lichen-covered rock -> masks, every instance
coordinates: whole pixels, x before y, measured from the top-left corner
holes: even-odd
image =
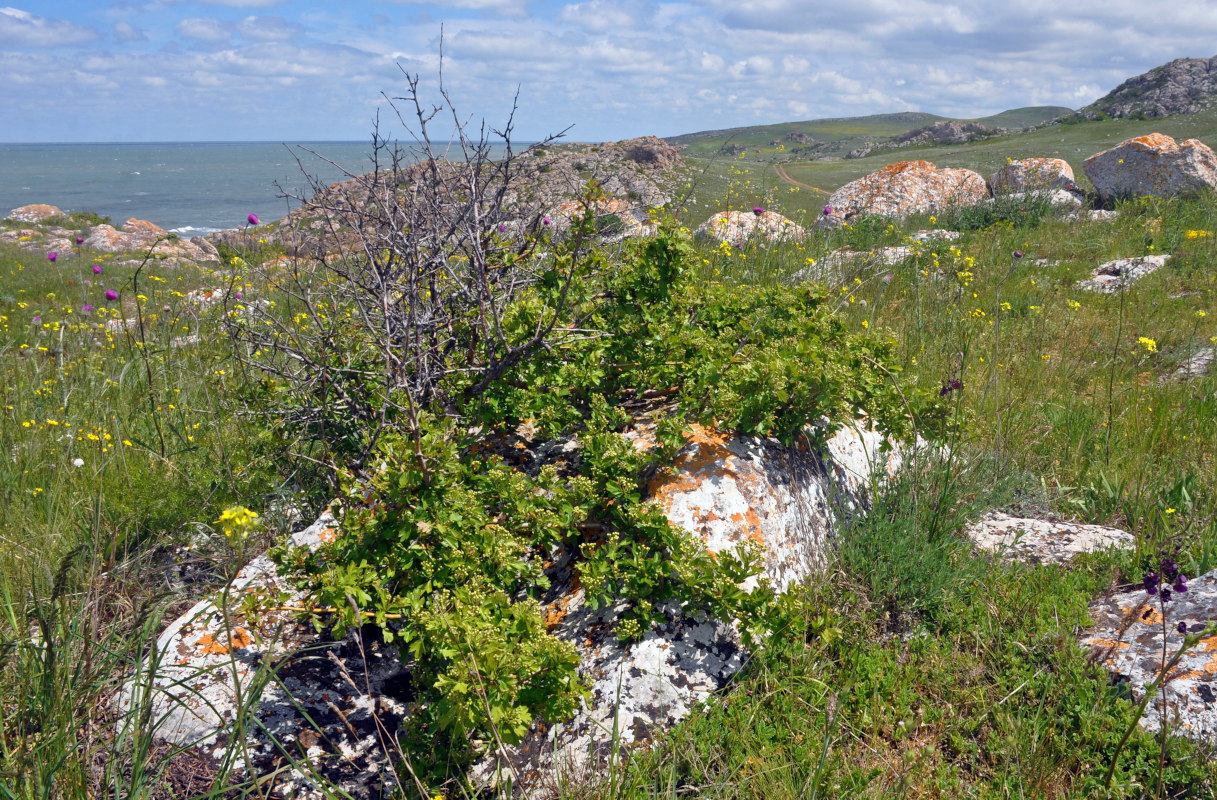
[[[295,622],[289,610],[304,601],[261,556],[240,572],[227,597],[243,597],[258,589],[280,593],[277,607],[247,618],[234,599],[226,620],[216,597],[203,601],[172,624],[158,639],[159,664],[124,687],[121,702],[150,691],[157,737],[182,745],[199,744],[216,757],[224,755],[224,729],[235,713],[235,685],[247,694],[259,665],[280,658],[277,674],[287,691],[272,681],[251,710],[258,722],[246,732],[256,770],[270,775],[278,752],[261,728],[305,754],[320,771],[357,796],[393,788],[392,755],[378,745],[378,725],[393,734],[408,710],[391,697],[404,669],[391,649],[352,641],[330,642]],[[524,796],[554,781],[556,774],[600,769],[613,750],[615,729],[620,747],[643,742],[687,716],[742,667],[746,656],[738,627],[668,604],[662,621],[635,643],[621,644],[613,630],[620,608],[589,609],[574,577],[546,597],[545,613],[553,634],[575,644],[581,657],[580,673],[591,693],[574,718],[551,726],[537,723],[521,744],[486,754],[472,776],[486,785],[509,773],[522,777],[517,791]],[[901,452],[875,432],[848,425],[831,437],[821,452],[783,446],[772,440],[726,436],[697,427],[675,463],[679,471],[655,479],[647,488],[671,521],[701,538],[714,553],[759,545],[764,561],[764,577],[784,590],[822,567],[840,517],[867,504],[873,475],[892,475],[902,464]],[[276,791],[298,798],[321,797],[304,774],[287,769],[273,779]],[[335,533],[335,522],[328,514],[292,538],[297,547],[311,547]],[[640,450],[654,446],[653,433],[641,428],[631,434]],[[293,698],[323,728],[318,733],[293,704]],[[306,658],[286,658],[292,651],[310,649]],[[326,759],[337,748],[344,759]],[[353,686],[343,672],[358,677]]]
[[[1127,531],[1102,526],[1017,517],[995,512],[967,528],[965,532],[977,548],[994,553],[1006,561],[1018,561],[1042,564],[1066,564],[1080,554],[1113,549],[1130,549],[1135,546],[1135,537]]]
[[[943,229],[930,229],[926,230],[919,230],[910,235],[911,239],[917,242],[925,243],[933,241],[954,241],[959,239],[962,234],[958,231]]]
[[[1175,379],[1184,380],[1207,376],[1212,370],[1213,365],[1217,358],[1217,348],[1203,348],[1196,352],[1177,368],[1174,374]]]
[[[1092,277],[1077,283],[1077,287],[1084,290],[1112,294],[1150,274],[1163,266],[1170,258],[1168,254],[1155,255],[1116,259],[1105,263],[1092,270]]]
[[[783,590],[813,574],[823,565],[840,515],[867,504],[873,475],[893,475],[904,458],[897,447],[883,452],[883,436],[851,426],[836,432],[821,454],[782,446],[773,441],[720,435],[698,428],[676,462],[679,472],[652,483],[649,489],[670,520],[701,538],[714,553],[759,544],[764,560],[764,577]],[[582,589],[571,588],[550,606],[559,613],[555,634],[576,644],[581,656],[580,673],[591,687],[590,696],[572,720],[557,725],[536,727],[519,746],[508,746],[480,762],[474,776],[486,784],[511,773],[526,777],[525,797],[543,779],[552,783],[556,774],[583,774],[600,768],[614,748],[613,731],[618,731],[618,747],[638,744],[683,719],[741,668],[745,655],[737,626],[682,613],[680,609],[669,607],[665,623],[650,630],[639,643],[621,645],[611,631],[615,610],[591,611],[585,607]]]
[[[999,196],[1017,193],[1050,193],[1060,190],[1071,192],[1076,189],[1074,174],[1072,168],[1066,161],[1056,158],[1030,158],[1011,161],[989,177],[989,185],[994,196]]]
[[[927,161],[903,161],[888,166],[845,185],[832,194],[828,202],[833,213],[822,217],[822,225],[835,224],[858,214],[874,214],[899,218],[916,212],[937,212],[952,206],[976,205],[990,196],[983,176],[969,169],[939,168]]]
[[[98,225],[91,230],[83,246],[99,252],[114,253],[148,251],[169,258],[184,259],[198,263],[219,262],[218,251],[212,243],[201,237],[196,237],[189,241],[170,236],[166,231],[153,223],[144,220],[130,219],[119,230],[108,224]]]
[[[1090,612],[1097,625],[1082,642],[1090,648],[1096,660],[1129,686],[1135,697],[1140,698],[1162,670],[1164,639],[1168,659],[1178,650],[1184,637],[1177,627],[1181,622],[1188,633],[1200,633],[1210,621],[1217,620],[1217,572],[1211,572],[1189,581],[1187,594],[1174,594],[1165,605],[1166,615],[1164,620],[1159,598],[1138,590],[1115,595],[1092,606]],[[1173,733],[1212,740],[1217,737],[1217,640],[1217,636],[1201,640],[1196,647],[1183,656],[1166,683],[1166,718]],[[1160,695],[1151,700],[1140,722],[1145,729],[1158,730],[1162,719],[1162,699]]]
[[[1124,196],[1171,196],[1217,186],[1217,154],[1199,140],[1189,139],[1179,142],[1164,134],[1154,133],[1128,139],[1116,146],[1091,156],[1084,163],[1084,170],[1102,199],[1109,200]]]
[[[804,228],[778,213],[767,210],[760,214],[753,212],[729,211],[716,213],[696,229],[695,235],[710,238],[718,242],[741,246],[749,240],[778,241],[803,237],[805,232]]]
[[[46,204],[30,204],[11,210],[6,219],[28,223],[40,223],[51,218],[63,216],[62,210],[55,206]]]

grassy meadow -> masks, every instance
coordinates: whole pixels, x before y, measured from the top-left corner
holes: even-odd
[[[1137,731],[1119,748],[1135,709],[1129,690],[1090,662],[1078,642],[1094,598],[1133,586],[1161,553],[1172,553],[1191,577],[1217,568],[1217,375],[1175,377],[1194,352],[1217,343],[1217,196],[1195,198],[1129,200],[1111,221],[1068,220],[1044,207],[999,207],[989,216],[961,210],[897,221],[871,219],[796,241],[731,248],[696,241],[692,266],[700,283],[786,285],[819,266],[846,326],[898,346],[901,385],[945,392],[962,426],[941,457],[912,465],[877,499],[869,515],[849,521],[830,569],[794,594],[799,623],[775,633],[721,697],[611,770],[554,788],[563,798],[868,798],[1213,797],[1217,774],[1209,745]],[[124,736],[109,699],[165,621],[231,576],[249,554],[292,527],[282,509],[296,503],[311,512],[326,488],[317,476],[291,472],[263,418],[245,413],[260,377],[242,372],[222,335],[222,306],[200,307],[190,293],[227,286],[273,301],[271,288],[248,284],[243,267],[278,253],[227,253],[221,268],[204,269],[81,253],[50,263],[41,255],[3,244],[0,254],[0,654],[0,798],[269,797],[257,781],[184,769],[182,760],[138,736]],[[1121,138],[1154,131],[1215,141],[1217,117],[1199,115],[1171,120],[1084,123],[930,152],[901,150],[866,159],[785,165],[793,178],[828,190],[899,158],[991,171],[1008,157],[1061,155],[1074,163]],[[991,508],[1120,526],[1136,534],[1134,552],[1086,556],[1073,567],[1006,565],[973,553],[959,531]],[[699,161],[680,223],[693,230],[711,210],[767,205],[799,220],[818,213],[823,197],[780,180],[768,161],[742,158]],[[1104,260],[1154,253],[1173,256],[1161,270],[1113,296],[1082,292],[1074,286]],[[828,253],[908,244],[913,231],[932,227],[959,230],[959,240],[918,245],[901,264],[823,267]],[[257,510],[268,523],[262,540],[236,554],[218,530],[218,515],[235,503]],[[452,782],[401,791],[408,798],[476,796]]]

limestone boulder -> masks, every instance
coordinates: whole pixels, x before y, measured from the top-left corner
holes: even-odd
[[[1179,630],[1180,623],[1188,635],[1203,632],[1210,621],[1217,620],[1217,572],[1210,572],[1188,581],[1186,594],[1174,593],[1167,603],[1141,589],[1120,593],[1094,604],[1089,612],[1097,625],[1082,639],[1097,662],[1107,668],[1119,682],[1128,684],[1137,701],[1162,670],[1164,639],[1167,654],[1174,655],[1186,635]],[[1150,701],[1140,722],[1146,730],[1159,731],[1164,712],[1172,733],[1194,738],[1217,739],[1217,636],[1202,639],[1178,663],[1165,687],[1165,705],[1160,694]]]
[[[918,160],[895,163],[845,185],[832,194],[827,204],[832,213],[822,216],[822,224],[833,224],[859,214],[874,214],[898,218],[920,212],[937,212],[953,206],[967,206],[979,203],[989,198],[988,186],[982,176],[969,169],[939,168],[930,162]]]
[[[1011,161],[989,177],[989,185],[994,196],[999,196],[1017,193],[1050,193],[1060,190],[1071,192],[1076,190],[1074,174],[1072,168],[1066,161],[1056,158],[1030,158]]]
[[[42,204],[29,204],[10,211],[6,218],[11,220],[28,223],[40,223],[52,218],[63,216],[63,211],[54,205]]]
[[[246,735],[255,771],[275,774],[279,747],[268,735],[309,759],[319,773],[353,794],[393,791],[393,752],[378,745],[384,731],[395,732],[409,710],[393,696],[408,681],[394,649],[352,638],[335,643],[298,624],[289,610],[305,602],[267,558],[261,556],[243,569],[227,593],[233,599],[260,589],[278,594],[277,607],[246,617],[235,600],[226,616],[219,598],[205,599],[168,627],[158,641],[159,658],[128,684],[121,697],[128,706],[135,696],[151,696],[157,737],[183,746],[196,745],[218,760],[231,756],[226,730],[235,715],[235,686],[247,697],[261,664],[277,663],[279,682],[271,682],[252,706],[255,719]],[[601,769],[614,750],[613,730],[624,747],[642,743],[688,716],[742,668],[747,656],[737,623],[712,619],[672,603],[663,610],[664,618],[637,642],[622,644],[613,632],[620,608],[591,609],[573,574],[542,599],[552,634],[575,644],[581,658],[580,675],[591,691],[575,717],[554,725],[537,724],[519,745],[487,750],[471,777],[487,786],[508,775],[523,776],[516,794],[531,797],[563,776]],[[876,476],[893,475],[905,456],[876,432],[852,424],[837,431],[820,450],[784,446],[772,440],[722,435],[697,427],[677,459],[678,471],[654,479],[647,490],[672,522],[697,535],[713,553],[759,545],[765,578],[784,591],[823,567],[841,518],[867,506]],[[305,772],[280,768],[266,788],[300,799],[324,796]],[[337,533],[335,519],[327,515],[293,537],[294,546],[311,548]],[[653,430],[639,429],[631,434],[638,449],[654,447]]]
[[[1114,528],[1060,521],[1016,517],[995,511],[964,531],[978,549],[993,553],[1004,561],[1016,561],[1043,564],[1067,564],[1080,554],[1113,549],[1132,549],[1135,545],[1135,538],[1130,532]]]
[[[806,234],[805,229],[782,215],[765,209],[762,213],[735,211],[728,211],[716,213],[696,229],[695,235],[712,239],[717,242],[741,246],[751,240],[772,242],[800,238]]]
[[[1171,257],[1167,254],[1153,255],[1116,259],[1100,265],[1093,270],[1091,278],[1079,282],[1075,285],[1082,290],[1113,294],[1161,268]]]
[[[107,224],[98,225],[91,230],[82,246],[98,252],[115,253],[150,251],[166,258],[183,259],[197,263],[219,262],[219,255],[215,245],[202,237],[186,240],[171,236],[168,232],[153,223],[144,220],[130,219],[124,223],[121,230]]]
[[[1125,196],[1157,196],[1164,197],[1193,192],[1217,185],[1217,156],[1208,146],[1196,139],[1189,139],[1179,142],[1161,132],[1128,139],[1113,147],[1092,156],[1084,162],[1084,171],[1103,201]]]

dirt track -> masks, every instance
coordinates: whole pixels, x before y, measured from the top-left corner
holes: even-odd
[[[810,185],[797,180],[790,176],[782,165],[774,164],[773,168],[777,176],[782,180],[795,186],[821,194],[826,195],[832,194],[825,190]]]

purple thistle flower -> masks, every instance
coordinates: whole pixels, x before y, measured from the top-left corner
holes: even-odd
[[[77,245],[81,245],[84,241],[83,237],[79,236],[77,236],[75,240]]]
[[[1185,622],[1181,620],[1177,625],[1177,629],[1180,634],[1187,634],[1187,626]]]
[[[890,283],[893,278],[893,273],[886,273],[882,279],[884,283]]]
[[[249,224],[255,226],[259,224],[259,219],[256,215],[251,213],[247,216],[247,220]]]
[[[543,225],[547,226],[551,224],[551,219],[549,216],[545,216],[542,221]]]
[[[507,227],[506,223],[501,223],[498,227],[499,234],[507,233]]]
[[[81,309],[83,313],[87,314],[92,312],[94,307],[89,304],[84,304]]]
[[[242,299],[242,294],[239,292],[235,292],[237,293],[234,293],[233,297],[238,300]]]
[[[104,271],[100,264],[95,264],[91,267],[94,274],[100,274]]]
[[[110,289],[105,290],[105,296],[108,301],[114,301],[118,299],[118,294],[116,290]]]
[[[52,251],[47,253],[47,259],[52,262],[55,262],[57,258],[58,252]]]
[[[1014,258],[1017,259],[1021,259],[1024,255],[1022,251],[1020,250],[1015,250],[1013,254]]]
[[[759,217],[765,213],[765,208],[758,206],[752,209],[754,214]]]
[[[41,324],[42,320],[41,315],[34,315],[32,319],[33,324],[37,325]]]
[[[826,205],[823,209],[822,214],[825,216],[829,216],[834,212],[830,206]]]

